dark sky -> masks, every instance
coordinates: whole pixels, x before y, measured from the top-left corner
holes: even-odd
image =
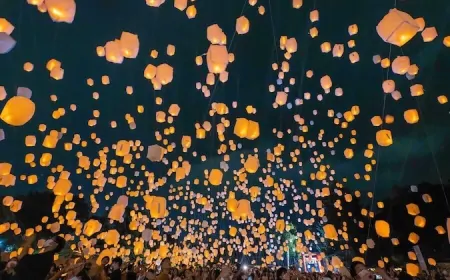
[[[435,26],[440,34],[432,43],[423,43],[420,34],[402,48],[391,46],[380,39],[375,30],[376,23],[394,6],[394,1],[306,0],[301,10],[292,9],[290,0],[259,0],[255,8],[240,0],[196,0],[198,13],[195,19],[187,20],[185,13],[174,9],[172,0],[168,0],[159,9],[147,7],[144,0],[107,0],[77,1],[77,13],[73,24],[55,23],[45,14],[39,12],[24,1],[8,0],[0,2],[0,17],[6,17],[16,28],[12,35],[19,42],[11,53],[0,56],[0,85],[4,85],[10,98],[18,86],[25,86],[34,90],[32,98],[37,107],[35,117],[23,127],[11,127],[6,124],[1,125],[6,134],[6,140],[0,142],[0,161],[13,163],[13,174],[39,174],[39,184],[29,186],[18,179],[15,187],[1,190],[2,194],[16,194],[34,190],[43,190],[50,170],[40,167],[30,169],[24,162],[25,153],[34,152],[37,156],[47,149],[39,145],[32,149],[24,147],[24,136],[31,134],[37,135],[39,144],[45,135],[37,130],[39,124],[46,123],[48,130],[66,127],[69,131],[53,152],[53,165],[62,164],[71,171],[74,185],[89,185],[88,181],[73,173],[77,164],[76,149],[69,153],[63,151],[62,143],[70,142],[75,132],[86,138],[94,131],[102,138],[101,146],[113,144],[122,139],[140,139],[146,145],[155,144],[154,131],[163,128],[154,121],[155,108],[154,100],[157,95],[164,98],[162,109],[166,110],[171,103],[179,103],[182,111],[176,121],[177,132],[171,140],[178,142],[182,135],[195,135],[194,123],[208,120],[215,124],[208,116],[209,104],[213,102],[224,102],[231,108],[232,101],[239,100],[239,109],[230,111],[229,120],[245,115],[245,106],[252,104],[259,112],[248,117],[261,123],[261,136],[255,141],[241,141],[233,135],[230,127],[227,137],[243,144],[244,150],[249,151],[256,147],[262,152],[280,142],[286,145],[287,153],[295,147],[290,135],[279,141],[272,135],[272,127],[285,131],[289,128],[298,131],[292,117],[296,112],[308,120],[314,120],[310,135],[324,129],[331,139],[341,131],[326,115],[328,108],[343,113],[355,105],[360,106],[361,113],[346,131],[347,138],[350,128],[357,130],[358,144],[354,146],[355,158],[347,161],[343,156],[343,150],[351,145],[346,140],[336,144],[336,156],[327,159],[340,178],[351,178],[355,172],[363,173],[366,161],[362,154],[368,143],[375,143],[376,128],[371,125],[370,118],[375,115],[381,115],[384,95],[380,84],[388,76],[395,81],[404,98],[396,102],[388,95],[386,99],[386,113],[395,116],[395,123],[389,126],[394,136],[394,143],[391,147],[378,149],[379,165],[370,182],[350,180],[348,187],[369,190],[376,186],[377,194],[387,194],[393,185],[417,184],[423,181],[439,182],[436,165],[444,182],[449,179],[450,153],[449,107],[436,102],[437,96],[449,93],[450,50],[442,44],[443,37],[450,34],[450,4],[444,0],[425,1],[415,0],[398,1],[397,8],[406,11],[414,17],[424,17],[427,26]],[[276,73],[271,70],[271,63],[284,60],[278,44],[280,35],[297,38],[299,50],[290,61],[291,69],[288,77],[295,77],[298,83],[290,88],[289,103],[302,96],[304,92],[311,92],[314,98],[321,91],[319,80],[324,74],[333,78],[333,88],[340,87],[344,89],[344,97],[328,96],[323,103],[314,99],[290,110],[285,107],[275,110],[271,107],[276,95],[268,92],[268,86],[276,82]],[[194,57],[205,53],[209,45],[206,36],[206,27],[218,23],[227,36],[229,50],[235,54],[236,60],[228,68],[230,75],[228,83],[217,85],[210,100],[194,88],[197,81],[203,82],[206,76],[206,66],[196,67]],[[139,35],[140,49],[138,59],[125,59],[122,65],[112,64],[96,55],[96,47],[119,37],[123,30]],[[372,62],[372,56],[378,54],[384,58],[391,54],[392,59],[403,53],[421,68],[413,82],[388,72]],[[202,175],[204,168],[217,168],[220,160],[215,153],[219,144],[216,135],[209,135],[206,140],[194,140],[193,149],[210,157],[202,164],[198,158],[190,161],[193,166],[192,177]],[[166,62],[174,67],[174,80],[159,92],[153,91],[152,86],[143,76],[143,70],[148,63],[157,64]],[[320,52],[320,44],[326,41],[345,44],[354,38],[361,62],[353,65],[348,61],[348,46],[341,60]],[[51,57],[60,60],[65,71],[64,79],[58,82],[49,77],[45,64]],[[311,151],[302,149],[305,175],[300,176],[297,169],[283,176],[298,181],[309,178],[309,159]],[[250,33],[233,36],[236,19],[242,12],[251,22]],[[403,110],[419,106],[422,113],[418,124],[408,126],[403,119]],[[320,21],[314,25],[319,29],[319,37],[311,39],[307,33],[310,28],[309,13],[314,7],[320,11]],[[426,94],[415,98],[409,95],[409,86],[413,83],[422,83]],[[87,127],[87,123],[95,109],[102,111],[96,128]],[[131,113],[137,122],[137,130],[129,130],[124,118],[125,113]],[[52,119],[51,112],[62,106],[69,112],[59,121]],[[348,25],[359,24],[359,33],[351,38],[347,31]],[[164,54],[167,44],[176,45],[176,56],[170,57]],[[163,176],[166,168],[147,162],[148,167]],[[92,142],[82,153],[94,156],[98,149]],[[23,63],[28,61],[34,64],[35,70],[30,73],[22,71]],[[112,83],[108,86],[101,86],[101,75],[109,75]],[[135,107],[140,104],[146,105],[145,114],[137,114]],[[155,61],[149,55],[151,49],[159,50],[160,56]],[[315,70],[313,79],[305,79],[304,74],[307,69]],[[125,94],[126,85],[133,85],[135,93],[131,96]],[[91,88],[86,85],[86,78],[93,78],[97,84]],[[111,120],[116,120],[120,126],[114,130],[108,128]],[[260,5],[265,6],[266,13],[261,17],[256,9]],[[79,110],[70,113],[68,108],[71,103],[77,104]],[[99,91],[101,98],[97,101],[92,99],[92,91]],[[232,162],[232,169],[240,168],[237,155]],[[59,96],[56,103],[49,101],[52,94]],[[319,116],[312,116],[313,109],[319,110]]]

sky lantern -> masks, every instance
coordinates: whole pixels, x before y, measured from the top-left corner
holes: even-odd
[[[410,15],[394,8],[389,11],[378,24],[376,28],[379,36],[386,42],[401,47],[413,38],[419,30],[419,27],[414,20]]]
[[[303,0],[292,0],[292,5],[294,9],[299,9],[301,8],[303,4]]]
[[[376,140],[379,145],[384,147],[389,146],[393,144],[393,140],[392,135],[390,130],[382,129],[384,130],[381,130],[377,131],[376,136]]]
[[[11,35],[15,28],[8,20],[4,18],[0,18],[0,33],[6,33],[7,35]]]
[[[248,19],[244,16],[240,16],[236,21],[236,30],[237,34],[242,35],[248,33],[248,32],[250,28],[250,23]]]
[[[410,61],[409,57],[405,56],[397,56],[393,61],[391,65],[392,69],[392,71],[396,74],[403,75],[407,73],[410,66]]]
[[[162,85],[166,85],[173,81],[173,67],[167,64],[162,64],[158,66],[157,65],[156,74],[156,78]]]
[[[197,10],[195,6],[196,5],[193,5],[189,6],[186,10],[186,14],[189,19],[191,19],[195,18],[197,14]]]
[[[120,43],[119,41],[110,41],[108,42],[107,42],[104,48],[105,50],[105,54],[106,60],[112,63],[120,64],[122,63],[124,58],[121,50]]]
[[[419,120],[419,115],[417,110],[415,109],[409,109],[404,112],[404,117],[405,121],[409,124],[414,124],[418,122]]]
[[[432,41],[438,36],[437,31],[435,27],[428,27],[423,30],[421,34],[424,42],[430,42]]]
[[[54,22],[60,22],[71,23],[74,21],[76,10],[76,4],[74,0],[45,0],[45,4],[47,8],[47,10],[51,18]]]
[[[210,43],[215,45],[216,44],[222,45],[226,43],[226,36],[218,24],[213,24],[207,28],[207,38]]]
[[[187,7],[188,4],[188,0],[175,0],[174,3],[174,7],[181,11],[184,11]]]
[[[4,33],[0,32],[0,54],[4,54],[8,53],[15,47],[16,43],[16,42],[11,36],[6,33]]]
[[[380,237],[387,238],[390,236],[390,224],[383,220],[377,220],[375,223],[375,228],[377,233]]]
[[[219,186],[222,182],[223,174],[221,170],[217,169],[212,169],[209,174],[209,179],[208,179],[211,184],[211,185],[215,186]]]
[[[224,71],[226,70],[228,63],[228,54],[227,47],[222,45],[210,45],[210,46],[207,53],[207,61],[208,69],[210,73],[219,74]]]
[[[25,124],[30,121],[33,116],[35,112],[35,106],[34,102],[29,99],[25,97],[19,96],[14,96],[8,100],[1,113],[0,118],[6,123],[13,126],[21,126]]]
[[[139,50],[139,39],[137,35],[127,32],[122,32],[119,42],[121,52],[124,58],[136,58],[138,54]]]

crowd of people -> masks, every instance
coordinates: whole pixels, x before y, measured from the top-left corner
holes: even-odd
[[[403,270],[395,270],[389,264],[384,268],[368,269],[362,262],[353,262],[349,269],[344,268],[338,271],[329,271],[325,273],[303,272],[294,267],[287,268],[283,267],[252,267],[236,265],[232,266],[218,264],[202,267],[190,267],[183,265],[177,268],[173,267],[169,258],[163,259],[159,265],[158,272],[146,265],[133,262],[124,263],[120,256],[112,259],[107,256],[102,258],[100,265],[78,257],[75,261],[68,259],[65,265],[61,263],[58,267],[54,262],[54,255],[60,252],[65,247],[65,241],[62,237],[57,236],[47,241],[39,254],[28,254],[24,253],[3,263],[0,268],[0,280],[354,280],[374,280],[378,279],[389,280],[450,280],[449,276],[446,270],[433,269],[429,271],[423,271],[414,278],[410,276]]]

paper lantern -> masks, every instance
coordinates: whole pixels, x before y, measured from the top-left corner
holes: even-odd
[[[144,70],[144,76],[145,78],[150,80],[154,78],[156,75],[157,69],[154,65],[150,64],[148,64],[146,68]]]
[[[432,266],[436,266],[436,264],[437,264],[435,259],[432,258],[428,258],[427,260],[428,264]]]
[[[125,58],[136,58],[138,54],[139,50],[139,45],[140,45],[138,36],[134,34],[127,32],[122,32],[121,35],[119,44],[121,53]]]
[[[319,32],[317,28],[315,27],[314,27],[310,29],[309,33],[312,39],[313,38],[314,38],[318,36]]]
[[[406,207],[408,214],[412,216],[415,216],[420,214],[420,211],[419,206],[413,203],[409,203],[411,204],[407,204]]]
[[[212,25],[207,28],[207,38],[210,43],[215,45],[217,44],[222,45],[226,44],[226,36],[220,27],[216,24]]]
[[[371,122],[373,126],[377,127],[382,125],[383,123],[383,121],[381,117],[379,116],[375,116],[371,118]]]
[[[298,48],[297,42],[295,38],[289,38],[286,42],[285,47],[287,52],[292,54],[293,53],[297,52],[297,48]]]
[[[173,79],[173,67],[167,64],[162,64],[158,66],[157,65],[156,74],[156,78],[162,85],[166,85],[170,83]]]
[[[248,19],[244,16],[240,16],[236,21],[236,30],[237,34],[243,35],[244,34],[248,33],[250,27],[250,23]]]
[[[410,61],[409,57],[405,56],[397,56],[392,63],[391,67],[393,72],[400,75],[403,75],[407,73],[410,66]]]
[[[234,134],[241,138],[246,138],[250,140],[253,140],[259,137],[259,124],[256,122],[251,121],[244,118],[237,118],[236,121],[234,129]]]
[[[409,259],[412,260],[417,260],[417,257],[415,253],[411,251],[410,250],[407,254]]]
[[[84,224],[83,233],[84,234],[89,237],[90,237],[94,234],[100,231],[102,227],[102,225],[99,221],[94,219],[91,219]]]
[[[444,95],[442,95],[437,98],[437,99],[440,104],[446,104],[448,102],[448,98]]]
[[[422,198],[425,203],[431,203],[433,201],[431,196],[428,194],[424,194],[423,193]]]
[[[310,12],[310,21],[313,22],[319,21],[319,12],[318,10],[314,10]]]
[[[107,42],[105,46],[105,54],[106,60],[112,63],[120,64],[122,63],[124,58],[121,51],[120,42],[118,41],[109,41],[111,42]]]
[[[325,93],[329,93],[330,91],[331,86],[332,88],[332,83],[331,78],[327,75],[325,76],[323,76],[320,80],[321,87],[324,89]]]
[[[235,237],[237,233],[237,231],[236,227],[230,227],[229,231],[229,235],[233,237]]]
[[[352,36],[358,33],[358,26],[355,24],[353,24],[348,27],[348,32],[350,36]]]
[[[15,27],[7,20],[4,18],[0,18],[0,33],[6,33],[7,35],[11,35]]]
[[[148,146],[147,158],[151,161],[154,162],[160,162],[162,159],[164,155],[164,148],[163,148],[160,146],[155,144],[155,145]]]
[[[420,270],[419,266],[415,264],[411,263],[407,263],[406,266],[406,270],[407,274],[408,274],[413,277],[415,277],[419,274]]]
[[[4,54],[8,53],[15,47],[16,43],[16,41],[9,35],[5,33],[0,32],[0,54]]]
[[[207,53],[207,61],[208,69],[210,73],[219,74],[224,71],[226,70],[228,63],[228,53],[227,48],[226,46],[218,45],[210,45],[210,46]]]
[[[121,221],[122,218],[125,211],[125,206],[121,204],[114,204],[112,208],[110,210],[108,214],[108,219],[115,221]]]
[[[165,4],[165,0],[146,0],[146,4],[151,7],[160,7],[164,2]]]
[[[149,208],[150,212],[150,216],[155,219],[160,219],[165,217],[166,215],[167,210],[166,205],[166,199],[163,197],[153,196],[151,200],[150,206]]]
[[[120,140],[116,145],[116,156],[118,156],[122,157],[128,155],[130,152],[131,146],[129,141],[125,140]]]
[[[417,215],[419,216],[416,216],[414,220],[414,224],[415,226],[420,228],[424,228],[426,224],[426,219],[424,217]]]
[[[414,19],[415,22],[419,28],[418,32],[419,31],[420,32],[424,30],[426,24],[424,19],[421,17],[422,18],[418,18]]]
[[[443,43],[446,47],[450,47],[450,36],[446,36],[445,38],[444,36]]]
[[[408,14],[399,10],[395,9],[391,9],[388,14],[383,17],[383,18],[378,24],[376,28],[378,35],[386,42],[396,45],[400,47],[409,41],[415,36],[419,29],[419,28],[413,18]]]
[[[293,8],[298,9],[300,9],[301,8],[303,4],[303,0],[292,0],[292,4]]]
[[[333,57],[342,57],[344,52],[344,45],[342,44],[335,44],[333,48]]]
[[[329,42],[326,42],[322,43],[320,47],[321,47],[322,54],[323,53],[327,53],[331,51],[331,44]]]
[[[389,146],[393,144],[393,140],[392,135],[390,130],[382,129],[384,130],[381,130],[377,131],[376,136],[376,140],[378,144],[379,145],[385,147]]]
[[[259,167],[259,159],[255,156],[253,156],[249,155],[249,156],[244,164],[244,167],[247,172],[252,173],[256,173]]]
[[[324,233],[324,237],[328,239],[336,240],[337,242],[338,238],[338,234],[336,230],[336,229],[333,224],[327,224],[323,226]]]
[[[189,6],[186,10],[186,14],[189,19],[195,18],[197,13],[197,10],[195,6],[193,5]]]
[[[287,93],[280,91],[278,92],[277,93],[275,101],[278,105],[282,106],[286,104],[288,95],[287,94]]]
[[[410,90],[411,96],[416,97],[416,96],[420,96],[424,94],[424,90],[422,85],[420,84],[415,84],[410,87]]]
[[[435,229],[436,230],[438,234],[442,235],[446,233],[446,229],[445,231],[444,227],[440,226],[436,226]]]
[[[420,238],[419,235],[415,234],[417,233],[411,232],[408,237],[408,241],[412,243],[413,244],[417,244]]]
[[[409,109],[404,112],[404,117],[405,121],[409,124],[414,124],[418,122],[419,120],[419,115],[417,110],[415,109]]]
[[[421,34],[424,42],[430,42],[432,41],[438,36],[437,31],[435,27],[428,27],[423,30]]]
[[[209,174],[209,178],[208,179],[211,184],[211,185],[215,186],[219,186],[222,182],[223,174],[221,170],[217,169],[212,169]]]
[[[4,206],[9,207],[13,204],[14,200],[15,199],[11,196],[6,196],[2,199],[4,200],[2,201]]]
[[[283,232],[285,231],[286,224],[284,220],[278,220],[276,221],[276,225],[275,227],[277,231],[282,233]]]
[[[118,243],[120,239],[120,235],[118,231],[114,229],[110,230],[108,230],[104,239],[106,244],[109,245],[114,245],[118,244]]]
[[[55,188],[54,186],[53,190],[54,194],[58,196],[62,196],[66,195],[70,191],[72,184],[70,180],[61,178],[56,182]]]
[[[119,188],[123,188],[127,186],[127,180],[128,180],[126,176],[120,175],[122,176],[119,176],[116,180],[116,187]]]
[[[187,7],[188,4],[188,0],[175,0],[174,3],[174,7],[181,11],[184,11]]]
[[[350,62],[354,64],[355,63],[359,62],[360,59],[359,56],[358,52],[353,52],[349,54],[349,58]]]
[[[72,23],[74,19],[76,11],[76,4],[74,0],[45,0],[45,4],[48,12],[51,18],[54,22],[61,22]]]
[[[344,150],[344,154],[345,158],[349,159],[353,158],[354,154],[353,150],[349,148],[348,148]]]

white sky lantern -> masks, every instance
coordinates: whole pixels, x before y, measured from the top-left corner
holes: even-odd
[[[385,80],[382,85],[382,86],[384,93],[392,93],[395,89],[395,81],[391,80]]]
[[[395,91],[391,93],[392,98],[397,101],[400,99],[401,99],[402,96],[400,92],[399,91]]]
[[[358,52],[352,52],[351,54],[350,52],[349,59],[351,63],[355,63],[359,62],[360,59],[359,56]]]
[[[210,46],[207,53],[207,63],[209,72],[216,74],[220,74],[222,72],[226,70],[228,63],[228,52],[226,46],[218,45],[210,45]]]
[[[327,75],[325,76],[323,76],[320,80],[321,87],[324,89],[325,93],[329,93],[330,91],[331,86],[332,88],[332,82],[331,78]]]
[[[121,51],[119,42],[117,41],[111,41],[105,44],[105,53],[106,51],[105,57],[106,55],[106,60],[113,63],[120,64],[122,63],[124,58]]]
[[[12,33],[15,27],[7,20],[4,18],[0,18],[0,32],[5,33],[9,35]]]
[[[432,41],[438,36],[437,31],[435,27],[428,27],[423,30],[421,34],[424,42],[430,42]]]
[[[374,55],[372,61],[373,59],[373,63],[375,64],[379,64],[381,62],[381,58],[380,55]]]
[[[160,146],[155,144],[155,145],[148,146],[147,158],[151,161],[154,162],[159,162],[162,160],[164,153],[164,148],[163,148]]]
[[[156,78],[162,85],[166,85],[170,83],[173,79],[173,69],[170,65],[166,64],[162,64],[157,67]]]
[[[395,58],[391,65],[392,69],[392,71],[396,74],[403,75],[408,72],[408,68],[410,67],[410,60],[408,56],[397,56],[399,57]]]
[[[408,14],[404,12],[400,11],[396,9],[391,9],[388,14],[384,16],[382,20],[379,23],[376,28],[379,35],[384,41],[401,47],[402,46],[413,38],[419,30],[419,27],[412,17]]]
[[[226,42],[226,36],[220,27],[216,24],[212,25],[207,28],[207,36],[208,42],[209,40],[211,44],[225,44]]]
[[[286,104],[288,95],[287,94],[287,93],[280,91],[276,93],[278,94],[277,95],[275,101],[278,105],[282,106]]]
[[[45,3],[48,12],[51,18],[54,22],[61,22],[72,23],[74,19],[76,11],[76,4],[74,0],[46,0]]]
[[[64,75],[64,69],[59,67],[54,67],[50,72],[50,77],[51,77],[56,80],[60,80],[63,79]]]
[[[122,55],[127,58],[136,58],[138,54],[139,50],[139,44],[140,46],[139,40],[137,35],[127,32],[122,32],[120,39],[120,47]]]
[[[321,49],[322,53],[327,53],[331,51],[331,44],[329,42],[325,42],[321,44]]]
[[[151,64],[147,65],[147,66],[144,71],[144,76],[145,78],[150,80],[154,78],[156,75],[156,70],[157,70],[156,66],[155,66]]]
[[[248,19],[244,16],[240,16],[236,21],[236,32],[241,35],[248,33],[250,27],[250,23]]]
[[[314,10],[310,12],[310,20],[311,22],[315,22],[319,20],[319,12],[318,10]]]
[[[342,56],[344,52],[344,45],[342,44],[335,44],[333,48],[333,57],[342,57]]]
[[[422,85],[420,84],[415,84],[410,87],[410,90],[411,96],[415,97],[420,96],[424,94],[424,90]]]
[[[292,4],[293,8],[298,9],[300,9],[301,8],[303,4],[303,0],[292,0]]]
[[[357,24],[353,24],[348,27],[348,32],[350,36],[352,36],[358,33],[358,28]]]
[[[294,53],[297,52],[297,48],[298,48],[297,42],[295,38],[291,38],[287,40],[285,46],[286,50],[290,53]]]
[[[0,54],[5,54],[9,52],[13,49],[16,44],[16,41],[9,35],[5,33],[0,33]]]
[[[188,0],[174,0],[174,7],[181,11],[183,11],[187,8],[188,2]]]

